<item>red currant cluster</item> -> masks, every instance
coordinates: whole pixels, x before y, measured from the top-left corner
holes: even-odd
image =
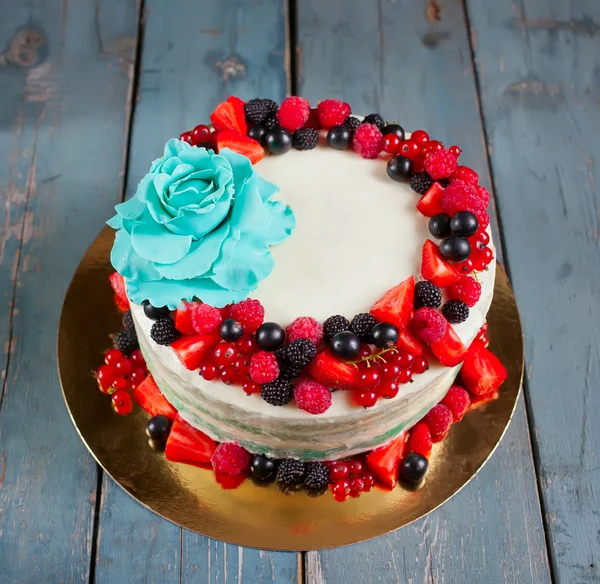
[[[212,132],[210,127],[203,124],[195,126],[192,130],[182,133],[179,137],[179,139],[186,142],[191,145],[199,147],[201,146],[214,148],[216,145],[215,141],[216,133]]]
[[[351,459],[336,461],[329,461],[324,464],[329,468],[330,482],[330,490],[335,500],[339,502],[343,502],[349,497],[358,498],[361,492],[367,492],[371,490],[375,483],[375,478],[362,458],[353,458]]]
[[[104,356],[104,364],[99,367],[96,373],[96,377],[99,389],[104,393],[111,396],[111,403],[115,412],[120,415],[126,415],[132,411],[133,403],[131,392],[146,379],[148,372],[142,353],[139,349],[134,350],[129,357],[115,347],[107,351]]]
[[[471,245],[472,253],[468,259],[456,265],[458,270],[465,274],[469,274],[474,271],[479,272],[485,270],[494,258],[493,252],[488,246],[490,239],[488,232],[484,229],[480,228],[474,235],[468,238]]]

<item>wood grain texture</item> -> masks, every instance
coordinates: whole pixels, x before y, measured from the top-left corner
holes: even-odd
[[[551,0],[523,0],[509,4],[468,2],[494,177],[504,229],[508,263],[519,303],[525,331],[528,390],[553,572],[558,582],[575,583],[600,581],[600,431],[595,417],[600,408],[598,385],[600,354],[598,307],[600,296],[600,257],[598,244],[600,217],[600,143],[597,136],[600,125],[600,5],[592,0],[570,3]]]
[[[20,3],[0,1],[0,46],[5,51],[0,57],[0,191],[2,198],[0,237],[0,333],[4,342],[11,338],[10,360],[2,362],[5,390],[0,409],[0,582],[88,582],[97,468],[73,428],[62,399],[57,378],[55,354],[56,332],[62,299],[74,269],[122,190],[122,159],[133,45],[137,23],[134,2],[80,0],[76,3],[29,1]],[[113,19],[104,19],[104,9],[112,9]],[[96,31],[105,33],[102,43]]]
[[[145,2],[144,31],[140,73],[130,149],[127,191],[130,196],[154,159],[159,156],[166,141],[199,123],[206,123],[214,106],[232,93],[246,99],[259,95],[280,100],[285,95],[287,80],[285,69],[285,18],[282,3],[275,0],[247,3],[240,0],[235,2],[180,0],[175,11],[171,4],[154,0]],[[96,583],[134,582],[181,583],[212,582],[219,584],[257,584],[269,582],[298,582],[300,555],[257,551],[224,544],[189,532],[161,519],[134,501],[110,480],[104,480],[99,520],[98,552],[95,568]]]
[[[462,5],[457,1],[443,2],[439,22],[432,18],[422,3],[381,1],[367,6],[361,2],[319,2],[314,1],[299,2],[300,93],[313,101],[327,96],[347,99],[358,113],[380,112],[389,119],[395,118],[409,130],[423,127],[447,144],[459,143],[463,150],[462,161],[479,170],[483,184],[489,184],[483,136],[467,32]],[[458,495],[438,511],[408,527],[384,537],[349,548],[308,553],[306,563],[307,581],[314,583],[358,580],[362,582],[549,582],[550,578],[526,418],[522,402],[501,447],[479,476]]]

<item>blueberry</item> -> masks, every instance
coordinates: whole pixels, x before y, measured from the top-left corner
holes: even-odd
[[[142,304],[145,314],[149,319],[153,320],[157,320],[161,318],[168,317],[170,314],[170,310],[167,306],[157,307],[152,306],[148,300],[144,300]]]
[[[266,127],[261,124],[252,125],[248,131],[248,136],[256,140],[260,143],[262,143],[264,137],[267,131]]]
[[[405,134],[404,130],[400,125],[396,124],[387,124],[382,130],[383,136],[390,134],[394,134],[398,136],[402,141],[405,139]]]
[[[285,332],[279,324],[272,322],[264,322],[257,330],[255,336],[256,341],[259,348],[266,351],[274,351],[278,349],[283,345],[285,338]]]
[[[284,154],[290,150],[292,146],[292,137],[291,133],[281,127],[277,127],[267,132],[264,137],[264,145],[271,154],[278,155]]]
[[[394,325],[387,323],[378,323],[373,329],[371,335],[373,344],[379,348],[383,349],[391,347],[397,343],[399,336],[398,330]]]
[[[238,322],[233,319],[226,319],[221,323],[219,331],[222,339],[227,342],[234,342],[238,340],[242,337],[244,331],[242,325]]]
[[[332,148],[338,150],[344,150],[348,148],[352,134],[351,130],[345,126],[337,126],[333,127],[328,131],[327,138],[328,145]]]
[[[423,455],[416,453],[411,453],[402,459],[400,469],[400,477],[411,483],[419,483],[424,477],[428,470],[428,461]]]
[[[333,353],[338,357],[345,360],[351,360],[356,358],[360,351],[360,338],[355,334],[348,331],[342,331],[333,336],[330,342],[330,346]]]
[[[451,234],[450,224],[451,218],[448,214],[443,213],[439,213],[430,218],[429,223],[429,230],[432,236],[439,239],[446,237]]]
[[[146,426],[146,433],[149,438],[157,442],[165,442],[168,438],[171,426],[170,420],[165,415],[156,415],[149,420]]]
[[[465,261],[469,256],[471,251],[471,247],[469,242],[466,238],[455,235],[450,235],[443,239],[440,243],[439,247],[441,256],[445,259],[457,262]]]
[[[262,481],[275,478],[278,465],[276,460],[263,454],[255,454],[252,458],[250,468],[254,477]]]
[[[387,174],[392,180],[399,181],[404,181],[410,179],[413,173],[413,164],[411,160],[404,156],[395,156],[388,161],[387,166]]]
[[[469,237],[475,234],[478,228],[478,221],[476,216],[472,213],[468,211],[459,211],[454,215],[450,221],[449,226],[452,233],[464,237]]]

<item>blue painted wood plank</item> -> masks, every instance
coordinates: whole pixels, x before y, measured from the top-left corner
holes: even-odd
[[[459,1],[443,3],[439,22],[433,9],[425,10],[423,3],[380,1],[367,9],[362,2],[319,2],[315,0],[299,3],[298,28],[300,63],[300,93],[311,100],[338,97],[349,101],[357,113],[381,112],[387,119],[396,119],[409,130],[423,127],[446,144],[458,143],[463,149],[462,161],[479,171],[483,183],[490,185],[469,43],[462,5]],[[487,581],[549,582],[550,578],[527,424],[522,402],[508,434],[500,448],[479,476],[458,495],[436,512],[408,527],[378,539],[351,547],[308,554],[306,568],[307,582],[345,582],[359,577],[361,582],[460,581],[470,582]]]
[[[151,161],[159,155],[166,140],[199,123],[206,123],[214,105],[232,93],[246,99],[260,95],[280,100],[285,95],[287,80],[285,69],[285,23],[282,3],[273,0],[248,3],[240,1],[225,3],[212,0],[201,4],[192,0],[180,1],[174,11],[170,5],[155,0],[147,2],[139,87],[133,125],[127,191],[133,193],[139,180],[147,171]],[[132,582],[180,582],[189,583],[206,581],[222,583],[298,582],[299,554],[268,553],[223,544],[178,528],[140,506],[108,479],[103,485],[95,579],[97,583]]]
[[[508,264],[519,302],[525,331],[528,390],[553,572],[559,582],[590,582],[600,580],[600,475],[599,471],[600,431],[595,417],[600,408],[598,385],[600,346],[597,309],[600,296],[600,257],[598,241],[600,228],[600,143],[597,136],[600,125],[600,4],[590,1],[567,3],[549,0],[522,0],[512,4],[468,2],[494,177],[505,235]]]
[[[136,23],[134,2],[120,3],[133,9],[119,8],[119,20],[104,20],[104,10],[113,3],[82,0],[73,4],[57,1],[15,3],[1,0],[0,45],[5,52],[0,56],[0,166],[0,190],[3,200],[0,234],[3,250],[0,266],[2,296],[0,326],[3,341],[11,337],[12,349],[8,363],[2,363],[6,384],[0,411],[0,582],[88,582],[97,468],[74,430],[61,397],[56,371],[55,348],[58,319],[64,293],[74,269],[122,190],[123,144]],[[101,44],[95,34],[99,22],[107,33]],[[11,309],[10,283],[14,283],[14,305]]]

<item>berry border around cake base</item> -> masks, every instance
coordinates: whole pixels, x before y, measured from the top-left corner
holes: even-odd
[[[112,295],[105,281],[111,271],[109,255],[113,240],[113,231],[106,227],[88,250],[73,278],[65,299],[58,332],[58,366],[63,395],[76,429],[93,456],[114,481],[145,506],[166,519],[195,532],[234,544],[277,550],[311,550],[350,544],[378,536],[408,524],[440,506],[468,483],[491,456],[503,436],[514,413],[523,377],[523,337],[516,303],[505,273],[501,268],[497,271],[494,298],[488,317],[491,348],[507,367],[508,377],[498,398],[468,413],[460,423],[455,425],[447,439],[433,447],[427,478],[417,490],[395,487],[391,492],[376,488],[358,498],[339,504],[331,497],[311,498],[302,492],[286,497],[273,486],[262,487],[248,480],[234,489],[219,483],[211,470],[170,462],[160,453],[149,450],[144,430],[149,415],[138,408],[129,416],[117,416],[106,405],[106,397],[97,390],[93,373],[107,344],[107,336],[119,328],[120,316],[114,307]]]

